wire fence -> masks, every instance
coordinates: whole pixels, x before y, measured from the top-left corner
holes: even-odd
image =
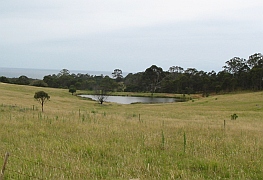
[[[8,179],[36,179],[40,180],[47,179],[83,179],[86,175],[86,173],[74,171],[71,170],[63,167],[59,167],[44,163],[36,159],[37,160],[30,160],[14,154],[12,153],[6,153],[5,156],[2,156],[4,160],[0,175],[0,180],[4,180],[4,176]],[[30,166],[31,170],[27,168]],[[13,162],[15,162],[15,166],[14,164]]]
[[[83,168],[79,168],[80,164],[72,165],[74,163],[69,163],[69,165],[61,164],[61,168],[59,162],[55,164],[59,164],[59,167],[46,163],[40,161],[31,157],[27,158],[16,151],[10,152],[7,165],[1,164],[1,160],[5,158],[5,152],[1,151],[0,154],[0,169],[2,165],[4,166],[0,170],[0,180],[7,179],[86,179],[85,177],[89,171],[88,169],[83,170]],[[26,147],[31,148],[32,152],[37,151],[45,152],[43,154],[52,154],[52,157],[56,156],[55,157],[60,160],[63,159],[74,159],[75,162],[81,160],[81,155],[70,155],[63,153],[59,150],[49,149],[48,150],[34,147]],[[28,107],[24,107],[16,105],[7,105],[2,103],[0,106],[1,108],[5,108],[9,110],[15,110],[21,112],[38,110],[36,106]],[[11,149],[15,149],[17,147],[11,142],[1,142]],[[78,112],[70,112],[77,116],[83,120],[84,116],[82,118],[81,113],[82,112],[79,108]],[[51,119],[45,116],[40,113],[32,115],[36,115],[40,119]],[[10,112],[10,120],[14,118]],[[55,119],[58,120],[58,116],[56,116]],[[79,172],[78,169],[82,169]]]
[[[105,174],[100,165],[97,167],[93,167],[92,163],[94,163],[92,158],[88,161],[83,161],[90,156],[89,152],[76,150],[67,149],[67,146],[51,148],[52,149],[42,149],[39,147],[24,145],[26,148],[31,150],[27,155],[23,150],[23,146],[19,148],[10,139],[1,142],[0,160],[0,168],[3,166],[0,170],[0,180],[9,179],[86,179],[90,177],[104,177]],[[54,116],[49,117],[41,112],[37,112],[37,107],[33,105],[32,107],[24,107],[17,105],[7,105],[2,103],[0,106],[0,112],[2,108],[5,113],[4,115],[0,113],[0,118],[7,117],[9,121],[16,119],[12,113],[14,110],[20,113],[17,119],[25,119],[32,116],[42,120],[48,120],[46,121],[36,121],[41,123],[54,121],[64,121],[64,119],[71,121],[79,120],[82,122],[88,122],[95,121],[95,116],[99,115],[105,117],[106,113],[99,113],[96,111],[79,110],[70,112],[62,117]],[[5,165],[5,153],[2,149],[14,150],[9,152],[9,157]],[[28,116],[23,113],[27,111],[35,111]],[[82,146],[82,142],[73,142],[81,146]],[[39,156],[35,155],[34,152],[40,152]],[[69,119],[68,114],[74,117]],[[56,159],[48,159],[48,156]],[[64,164],[60,163],[64,161]],[[140,121],[140,114],[139,119]]]
[[[59,151],[63,149],[56,149],[58,150],[52,149],[46,149],[38,147],[32,146],[27,146],[27,148],[30,148],[32,150],[44,152],[48,154],[51,154],[61,158],[73,158],[78,159],[79,157],[75,155],[76,156],[66,154],[66,153],[61,152]],[[11,142],[2,142],[0,143],[4,144],[12,149],[17,147],[16,146],[16,145]],[[14,152],[9,152],[14,155],[16,153]],[[4,152],[1,152],[1,154],[4,154]],[[81,143],[77,144],[80,145],[81,145]],[[65,150],[64,148],[63,150]]]

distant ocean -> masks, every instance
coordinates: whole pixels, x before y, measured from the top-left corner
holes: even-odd
[[[36,69],[18,68],[8,68],[0,67],[0,77],[3,76],[10,78],[16,78],[22,76],[20,75],[24,75],[28,77],[28,78],[37,79],[42,79],[47,75],[51,75],[56,74],[56,75],[62,70],[58,70],[40,69]],[[111,77],[112,77],[112,72],[102,71],[95,71],[73,70],[69,70],[72,75],[72,73],[76,74],[81,73],[81,74],[98,75],[102,75],[106,76],[107,75]],[[128,73],[123,73],[122,75],[125,77]]]

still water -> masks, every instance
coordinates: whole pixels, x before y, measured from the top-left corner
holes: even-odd
[[[145,97],[138,97],[120,96],[108,96],[106,100],[106,102],[113,102],[121,104],[125,104],[140,103],[165,103],[178,102],[181,101],[175,98],[163,98]],[[79,95],[82,97],[89,98],[95,100],[97,100],[95,95]]]

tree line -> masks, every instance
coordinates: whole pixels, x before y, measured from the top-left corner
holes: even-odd
[[[0,81],[3,82],[28,85],[48,87],[59,88],[74,88],[79,90],[106,91],[146,92],[179,93],[184,94],[203,93],[204,97],[211,93],[230,92],[240,90],[262,90],[263,82],[263,57],[261,53],[255,53],[247,59],[235,57],[225,62],[222,70],[218,72],[213,71],[209,72],[199,71],[194,68],[189,68],[185,69],[179,66],[171,66],[166,72],[160,67],[153,65],[146,69],[145,71],[136,73],[130,73],[125,77],[122,76],[122,70],[116,69],[112,72],[112,77],[100,75],[101,76],[77,73],[79,74],[75,74],[66,69],[61,70],[58,74],[48,75],[44,76],[43,80],[36,80],[28,78],[25,76],[21,76],[18,78],[12,78],[0,77]]]

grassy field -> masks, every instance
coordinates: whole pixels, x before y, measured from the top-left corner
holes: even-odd
[[[263,92],[220,95],[196,99],[187,102],[163,104],[139,104],[123,105],[112,103],[107,103],[100,105],[96,102],[73,96],[65,89],[40,88],[28,86],[23,86],[0,83],[0,167],[2,167],[5,153],[9,152],[10,154],[4,175],[5,179],[124,179],[152,179],[262,179],[263,175]],[[51,96],[50,101],[45,104],[43,114],[40,104],[33,98],[35,91],[43,90]],[[233,114],[239,117],[235,120],[230,120]]]

